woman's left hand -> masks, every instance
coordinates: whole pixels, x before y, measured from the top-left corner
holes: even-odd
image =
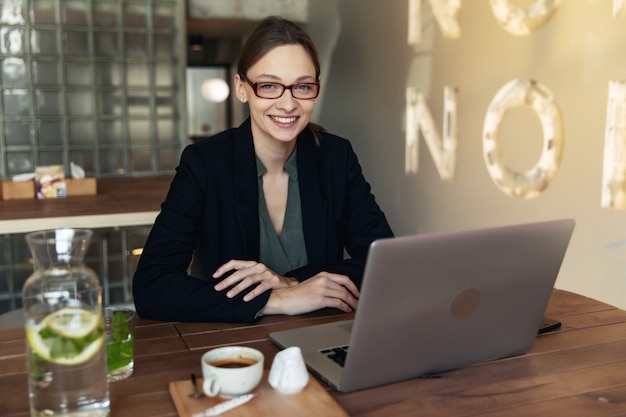
[[[255,261],[237,260],[230,260],[215,271],[213,278],[220,279],[225,273],[235,270],[232,274],[214,286],[216,291],[221,291],[234,285],[226,294],[227,297],[232,298],[251,286],[256,285],[256,287],[244,296],[244,301],[249,301],[268,290],[291,287],[299,283],[295,278],[290,278],[279,275],[263,264]]]

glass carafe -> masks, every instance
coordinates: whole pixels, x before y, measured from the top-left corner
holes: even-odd
[[[29,378],[29,395],[31,416],[109,416],[109,399],[104,341],[105,337],[102,309],[102,291],[100,282],[95,272],[84,265],[84,259],[93,231],[86,229],[58,229],[30,233],[25,237],[34,258],[36,269],[26,282],[23,289],[23,298]]]

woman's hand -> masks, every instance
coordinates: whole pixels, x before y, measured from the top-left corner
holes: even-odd
[[[360,294],[358,288],[347,276],[325,272],[321,272],[298,284],[288,287],[278,288],[273,290],[267,303],[261,312],[266,315],[271,314],[281,314],[294,315],[306,313],[324,308],[335,308],[345,312],[356,310]]]
[[[226,273],[230,271],[235,270],[231,275],[215,285],[215,291],[221,291],[233,285],[236,285],[226,293],[226,297],[233,298],[246,289],[252,286],[257,285],[254,289],[244,296],[244,301],[249,301],[266,291],[275,289],[284,288],[296,285],[299,282],[294,278],[289,278],[279,275],[270,269],[266,265],[253,261],[235,260],[231,260],[218,268],[212,278],[220,278]]]

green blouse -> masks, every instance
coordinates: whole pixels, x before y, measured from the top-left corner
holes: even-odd
[[[287,272],[306,265],[308,262],[303,232],[301,208],[297,166],[296,150],[295,148],[283,167],[289,175],[288,192],[285,216],[281,235],[277,236],[269,216],[263,191],[263,181],[262,177],[266,170],[261,161],[256,157],[258,185],[258,197],[259,205],[258,209],[260,230],[260,262],[264,264],[278,274],[283,275]]]

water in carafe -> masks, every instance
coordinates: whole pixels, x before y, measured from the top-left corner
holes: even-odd
[[[102,311],[102,289],[98,278],[94,271],[84,266],[84,259],[92,234],[89,229],[59,229],[31,233],[25,236],[34,258],[36,269],[24,285],[23,292],[27,353],[30,407],[32,416],[58,416],[105,417],[109,415],[109,399],[105,352],[105,335]]]

